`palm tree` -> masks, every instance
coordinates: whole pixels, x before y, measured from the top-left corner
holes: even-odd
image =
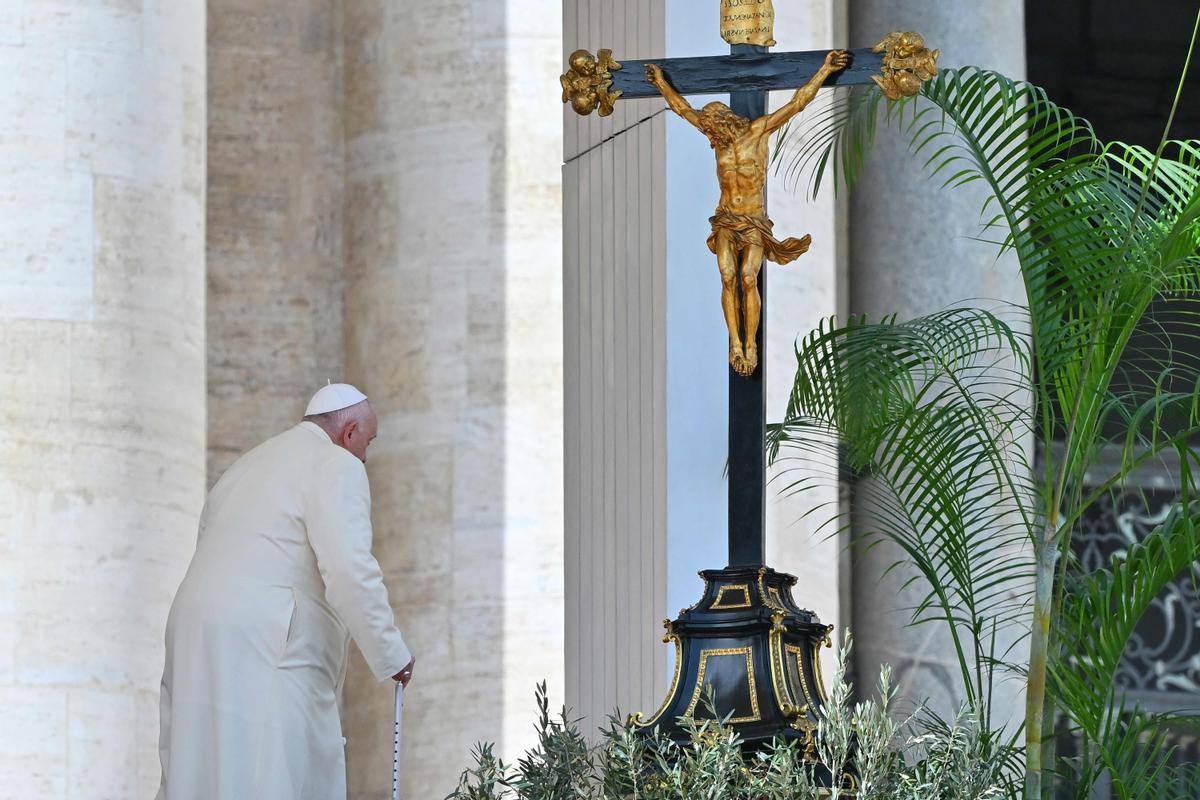
[[[999,670],[1022,675],[1027,693],[1022,745],[993,734],[998,751],[1011,744],[1024,762],[1024,798],[1051,798],[1056,783],[1055,724],[1064,726],[1085,744],[1073,781],[1081,798],[1103,772],[1120,798],[1151,797],[1164,776],[1165,750],[1155,747],[1165,719],[1126,705],[1114,677],[1133,629],[1157,593],[1200,558],[1194,467],[1200,464],[1200,376],[1183,373],[1169,348],[1133,355],[1132,337],[1153,322],[1147,311],[1158,297],[1200,300],[1200,140],[1163,141],[1156,150],[1098,140],[1090,124],[1054,103],[1037,87],[977,67],[941,71],[914,99],[889,106],[875,89],[851,97],[799,140],[784,141],[794,171],[845,186],[856,178],[877,129],[885,124],[908,135],[913,153],[946,188],[981,182],[988,188],[983,227],[1016,256],[1027,297],[1026,307],[996,310],[958,308],[908,321],[829,320],[797,344],[797,372],[785,418],[770,429],[771,458],[802,458],[810,449],[837,445],[847,466],[869,477],[858,485],[871,496],[872,535],[893,541],[919,572],[926,592],[913,622],[946,624],[956,649],[964,695],[981,719],[990,719],[991,688]],[[1085,513],[1108,493],[1121,490],[1136,469],[1170,455],[1179,460],[1179,505],[1153,533],[1098,572],[1082,574],[1072,566],[1072,539]],[[1099,481],[1087,475],[1103,450],[1120,452],[1119,466]],[[1200,316],[1188,311],[1173,342],[1200,342]],[[810,478],[799,472],[788,487],[802,490]],[[1030,436],[1038,439],[1038,461],[1026,451]],[[1122,381],[1134,362],[1142,380]]]

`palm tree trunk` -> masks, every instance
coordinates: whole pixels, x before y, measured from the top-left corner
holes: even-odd
[[[1052,538],[1053,522],[1048,521],[1036,555],[1034,611],[1027,689],[1026,734],[1026,759],[1025,800],[1042,800],[1042,771],[1045,766],[1042,762],[1047,670],[1055,572],[1055,549]]]
[[[1056,776],[1055,772],[1057,740],[1056,722],[1058,711],[1057,699],[1050,693],[1043,702],[1043,736],[1041,753],[1042,775],[1042,797],[1047,798],[1054,798]],[[1052,660],[1057,661],[1061,656],[1059,636],[1065,586],[1066,570],[1069,560],[1070,539],[1069,535],[1058,548],[1058,562],[1056,566],[1056,579],[1053,587],[1054,595],[1047,652],[1047,663]],[[1075,508],[1081,505],[1080,498],[1076,498],[1074,502]]]
[[[1042,781],[1042,798],[1053,798],[1056,779],[1054,768],[1056,760],[1056,733],[1055,726],[1057,711],[1057,704],[1053,696],[1048,696],[1043,703],[1043,721],[1041,749]]]

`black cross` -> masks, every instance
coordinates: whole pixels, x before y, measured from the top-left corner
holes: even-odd
[[[765,262],[758,277],[761,300],[761,313],[757,332],[758,368],[750,377],[743,377],[729,367],[728,481],[728,566],[765,566],[765,500],[766,478],[765,447],[765,374],[767,362],[766,338],[767,316],[767,271]],[[747,119],[756,119],[767,112],[767,89],[746,89],[731,92],[729,105],[733,112]],[[752,45],[732,45],[731,56],[765,55],[768,48]]]
[[[705,597],[667,625],[668,637],[675,637],[679,653],[672,690],[658,713],[648,720],[632,719],[638,729],[654,729],[683,744],[693,735],[674,721],[694,714],[695,699],[705,685],[716,692],[714,702],[728,711],[746,706],[746,685],[754,689],[756,678],[768,702],[759,715],[754,696],[748,700],[757,713],[738,720],[743,742],[754,748],[782,735],[812,745],[811,733],[821,716],[822,697],[803,691],[802,707],[777,680],[770,659],[749,659],[741,666],[704,665],[714,643],[721,649],[737,642],[748,653],[775,650],[781,641],[800,650],[796,668],[806,685],[818,685],[817,649],[832,629],[795,605],[790,589],[797,579],[765,567],[765,390],[767,298],[767,268],[758,270],[762,309],[757,335],[758,366],[748,379],[729,369],[728,476],[728,570],[704,570]],[[829,52],[770,54],[765,47],[735,45],[729,56],[654,60],[678,94],[730,93],[729,108],[744,119],[757,119],[766,114],[768,90],[804,87],[820,69]],[[614,101],[620,97],[655,97],[660,93],[645,80],[645,61],[614,62],[611,51],[601,50],[596,57],[580,50],[570,54],[570,70],[562,76],[563,100],[580,113],[612,114]],[[882,56],[866,50],[855,50],[847,68],[831,75],[827,84],[869,84],[874,73],[882,73]],[[744,600],[739,604],[721,605],[722,594],[736,588]],[[889,79],[895,65],[889,61]]]
[[[728,479],[728,566],[765,566],[765,500],[766,478],[765,432],[765,386],[768,271],[765,264],[759,275],[759,291],[763,302],[757,337],[759,368],[748,379],[729,369]],[[661,66],[680,95],[730,92],[730,109],[746,119],[755,119],[767,113],[767,91],[798,88],[806,83],[823,63],[828,50],[769,54],[767,48],[751,45],[733,45],[729,56],[682,58],[653,61]],[[852,50],[850,65],[830,78],[825,86],[872,84],[871,76],[880,73],[882,55],[867,48]],[[612,73],[614,90],[620,90],[628,98],[659,96],[658,91],[645,80],[644,61],[623,61],[621,69]]]
[[[646,64],[658,64],[679,95],[707,95],[730,91],[730,109],[747,120],[754,120],[767,113],[767,92],[777,89],[798,89],[814,77],[828,55],[828,50],[808,50],[796,53],[771,53],[753,44],[734,44],[729,55],[699,56],[695,58],[613,62],[609,50],[601,50],[598,60],[592,56],[563,76],[563,102],[569,102],[583,115],[599,106],[601,114],[612,114],[612,102],[619,97],[659,97],[659,91],[646,79]],[[729,566],[763,566],[766,559],[766,501],[767,477],[766,424],[767,320],[767,265],[758,272],[758,292],[762,297],[762,311],[757,331],[758,367],[748,379],[730,369],[730,408],[728,482],[730,509],[728,516]],[[866,47],[850,51],[850,64],[827,79],[826,86],[867,85],[882,71],[884,55]]]

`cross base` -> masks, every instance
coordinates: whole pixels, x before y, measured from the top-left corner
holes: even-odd
[[[714,719],[705,699],[711,686],[718,716],[732,713],[729,723],[743,739],[745,749],[756,750],[778,738],[799,740],[819,780],[828,785],[831,773],[816,761],[816,730],[826,698],[820,667],[820,648],[830,645],[831,626],[823,625],[813,612],[797,607],[791,592],[798,579],[766,567],[733,567],[699,573],[706,585],[702,599],[673,621],[665,621],[665,641],[675,645],[675,672],[666,699],[655,714],[644,721],[641,714],[632,715],[630,722],[643,731],[656,730],[681,745],[690,741],[690,732],[678,722],[680,718]]]

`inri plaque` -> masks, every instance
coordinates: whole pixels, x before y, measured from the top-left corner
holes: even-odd
[[[746,44],[769,47],[776,44],[773,36],[774,14],[772,0],[720,0],[721,32],[722,38],[731,45]]]

